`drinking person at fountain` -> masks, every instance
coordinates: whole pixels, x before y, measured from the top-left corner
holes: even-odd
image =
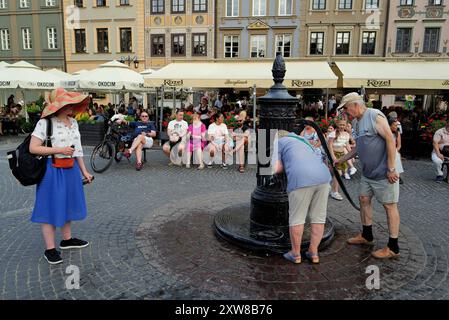
[[[331,177],[329,170],[322,157],[316,153],[312,145],[304,138],[293,133],[282,130],[278,132],[278,139],[277,141],[278,153],[273,155],[274,170],[276,174],[285,172],[287,176],[287,190],[289,202],[289,226],[291,243],[292,247],[290,251],[284,254],[284,258],[292,262],[297,264],[301,263],[301,243],[306,217],[308,217],[311,223],[311,237],[309,249],[306,253],[306,258],[315,264],[319,263],[318,247],[323,237],[327,213],[327,208],[329,189],[329,184]]]

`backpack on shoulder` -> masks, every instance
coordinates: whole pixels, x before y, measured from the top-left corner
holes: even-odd
[[[47,156],[34,155],[30,153],[30,143],[32,134],[29,134],[21,144],[13,151],[7,152],[7,156],[12,173],[17,180],[24,186],[29,186],[37,184],[42,180],[46,172]],[[45,143],[46,147],[52,147],[51,141],[52,131],[52,122],[50,119],[46,119],[47,123],[47,135]]]

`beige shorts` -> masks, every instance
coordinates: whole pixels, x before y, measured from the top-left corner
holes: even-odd
[[[151,149],[153,146],[154,142],[153,138],[149,137],[145,137],[146,142],[143,147],[143,148],[147,149]]]
[[[393,184],[389,183],[388,179],[380,180],[374,180],[366,178],[362,175],[360,186],[360,196],[370,197],[374,197],[382,204],[391,204],[399,202],[399,189],[400,191],[399,181]]]
[[[326,183],[321,185],[297,189],[289,193],[289,225],[293,226],[305,224],[306,218],[307,216],[312,224],[324,224],[326,221],[327,211],[327,207],[330,185]]]

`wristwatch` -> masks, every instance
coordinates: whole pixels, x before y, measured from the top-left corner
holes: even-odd
[[[396,170],[396,168],[392,167],[394,168],[390,168],[387,170],[391,173],[394,173]]]

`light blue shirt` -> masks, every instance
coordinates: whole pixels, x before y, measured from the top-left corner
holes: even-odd
[[[323,161],[322,157],[316,153],[314,149],[307,140],[300,136],[293,134],[291,134],[278,140],[278,160],[281,160],[287,177],[287,192],[289,193],[297,189],[330,183],[331,177],[329,169]]]

